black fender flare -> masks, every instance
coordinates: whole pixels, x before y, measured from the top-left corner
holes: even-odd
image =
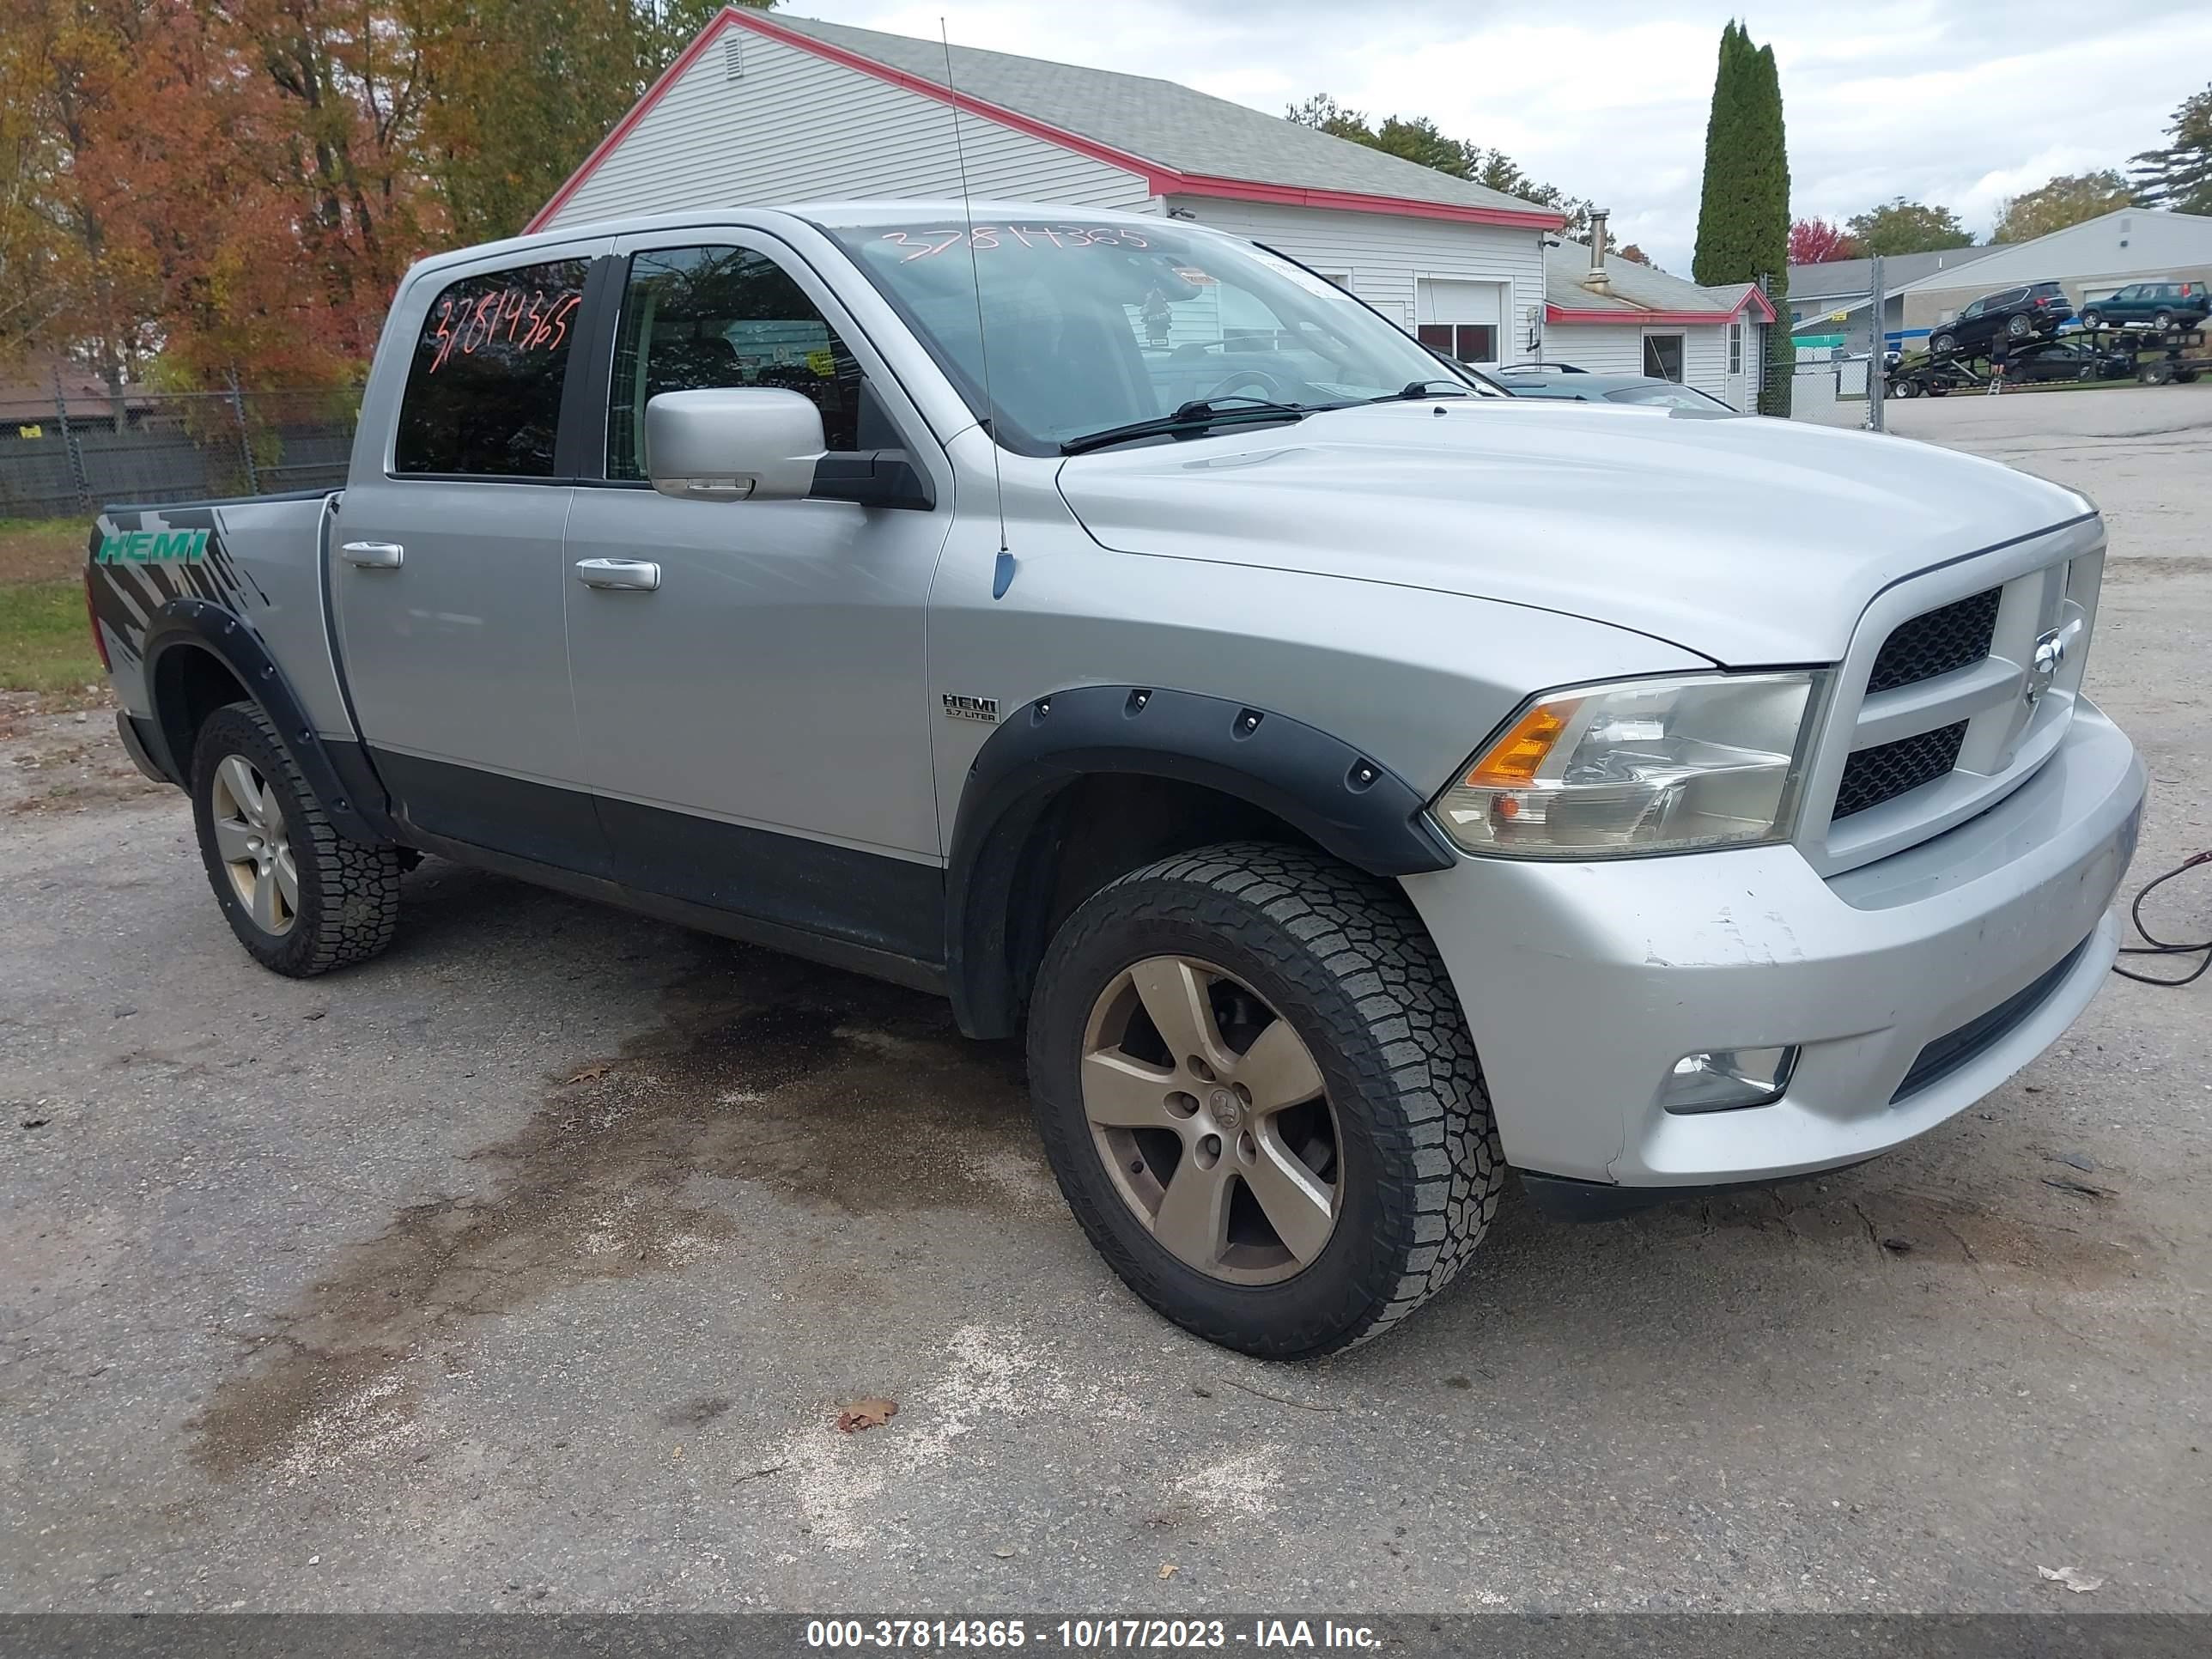
[[[385,793],[357,744],[330,744],[316,732],[292,685],[252,623],[216,603],[196,598],[176,598],[161,604],[150,618],[141,647],[149,695],[155,698],[154,720],[141,732],[154,761],[168,775],[189,786],[190,754],[174,754],[170,727],[159,704],[162,659],[179,648],[204,650],[228,669],[269,716],[334,828],[350,840],[375,846],[394,839]]]
[[[1103,774],[1145,775],[1198,784],[1259,806],[1293,826],[1331,854],[1376,876],[1396,877],[1449,868],[1456,856],[1426,811],[1427,795],[1371,757],[1319,728],[1252,704],[1169,688],[1089,684],[1060,690],[1016,708],[988,739],[969,769],[956,817],[946,875],[948,979],[957,1021],[972,1036],[1010,1035],[1018,1015],[1008,936],[1008,913],[1038,827],[1069,786],[1085,776]]]

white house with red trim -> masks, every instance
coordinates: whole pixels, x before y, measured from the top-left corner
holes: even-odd
[[[1261,240],[1337,281],[1407,329],[1472,362],[1523,361],[1541,350],[1547,291],[1545,243],[1565,222],[1558,212],[1173,82],[954,46],[949,87],[943,43],[733,8],[715,17],[531,222],[532,231],[635,214],[738,204],[959,195],[962,157],[955,144],[954,106],[972,195],[1176,215]]]
[[[1649,374],[1686,383],[1741,410],[1754,409],[1759,386],[1765,327],[1775,321],[1775,308],[1755,283],[1705,288],[1648,266],[1592,252],[1604,241],[1602,216],[1593,227],[1593,244],[1568,240],[1547,248],[1545,360],[1601,374]]]

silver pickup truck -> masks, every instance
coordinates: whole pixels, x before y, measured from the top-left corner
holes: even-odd
[[[276,972],[303,976],[373,957],[400,921],[403,871],[430,853],[945,994],[973,1036],[1026,1036],[1038,1131],[1076,1217],[1116,1271],[1167,1318],[1253,1354],[1312,1356],[1378,1334],[1451,1279],[1492,1222],[1510,1167],[1547,1212],[1595,1218],[1675,1195],[1846,1166],[1942,1124],[2037,1055],[2093,998],[2117,948],[2109,905],[2134,848],[2145,775],[2130,742],[2080,692],[2106,550],[2092,504],[2051,483],[1930,447],[1750,417],[1518,400],[1439,360],[1326,279],[1265,249],[1170,220],[1030,205],[908,203],[726,211],[593,226],[431,258],[402,283],[368,380],[347,487],[333,495],[111,509],[94,530],[88,587],[129,747],[145,771],[188,790],[213,891],[240,942]]]

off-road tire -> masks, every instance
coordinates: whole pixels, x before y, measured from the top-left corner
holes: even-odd
[[[1435,947],[1401,890],[1317,852],[1264,842],[1237,842],[1172,856],[1119,878],[1076,909],[1050,943],[1036,981],[1029,1023],[1030,1072],[1037,1127],[1063,1193],[1091,1243],[1133,1290],[1165,1317],[1206,1339],[1264,1358],[1301,1359],[1345,1348],[1380,1335],[1446,1285],[1468,1261],[1496,1213],[1507,1174],[1477,1055],[1457,996]],[[1091,1133],[1079,1078],[1086,1022],[1101,992],[1133,962],[1170,953],[1211,962],[1257,993],[1296,1030],[1315,1059],[1336,1116],[1342,1176],[1337,1224],[1322,1252],[1294,1277],[1261,1286],[1229,1284],[1185,1264],[1159,1243],[1113,1187]]]
[[[401,864],[398,848],[350,842],[335,830],[266,714],[253,702],[237,702],[217,709],[202,726],[194,745],[191,771],[195,828],[211,887],[239,943],[263,966],[288,977],[306,978],[374,957],[389,944],[398,921]],[[283,817],[297,874],[298,907],[287,932],[273,935],[257,924],[241,902],[218,849],[213,825],[215,769],[230,755],[242,755],[264,778]]]

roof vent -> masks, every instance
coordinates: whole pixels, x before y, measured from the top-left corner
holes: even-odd
[[[741,80],[744,75],[744,35],[741,28],[731,27],[726,31],[723,41],[726,82],[736,82]]]
[[[1592,209],[1589,215],[1589,248],[1591,263],[1589,270],[1582,285],[1595,293],[1602,295],[1610,293],[1610,282],[1605,266],[1609,210]]]

